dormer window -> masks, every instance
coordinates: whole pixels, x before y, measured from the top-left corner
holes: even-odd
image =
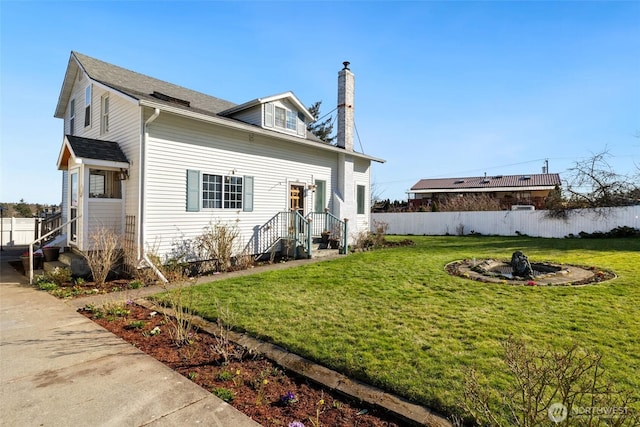
[[[287,133],[292,133],[304,136],[306,129],[303,118],[301,118],[297,111],[290,109],[283,103],[275,103],[271,102],[264,104],[264,126],[283,131]]]

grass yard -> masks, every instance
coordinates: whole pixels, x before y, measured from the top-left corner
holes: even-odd
[[[574,342],[587,349],[604,355],[603,363],[609,379],[620,389],[640,391],[640,239],[548,239],[521,237],[437,237],[411,236],[417,245],[354,254],[339,259],[192,287],[195,294],[193,310],[210,319],[217,317],[215,300],[230,308],[235,315],[236,327],[332,368],[446,413],[459,413],[465,367],[474,367],[488,378],[491,387],[502,390],[511,378],[503,361],[501,342],[511,335],[539,348],[567,348]],[[522,250],[531,260],[600,267],[614,271],[619,277],[613,281],[582,287],[532,287],[480,283],[450,276],[444,270],[445,263],[466,258],[510,258],[514,250]]]

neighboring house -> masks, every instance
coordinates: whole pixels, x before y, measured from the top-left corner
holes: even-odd
[[[336,146],[324,143],[306,130],[314,118],[292,92],[252,100],[239,105],[146,76],[72,51],[54,116],[64,120],[64,136],[57,165],[63,172],[63,222],[75,219],[66,229],[68,245],[80,251],[91,250],[90,235],[100,227],[108,227],[123,236],[127,245],[136,249],[139,262],[145,258],[148,250],[165,257],[175,254],[207,226],[218,224],[237,226],[241,234],[243,250],[251,254],[269,253],[282,238],[297,239],[296,245],[306,249],[311,236],[319,236],[325,226],[339,227],[349,241],[356,232],[369,229],[370,169],[371,161],[384,161],[353,150],[353,97],[354,77],[346,62],[338,77],[338,142]],[[348,234],[336,220],[348,219]]]
[[[446,178],[438,179],[420,179],[409,191],[409,209],[416,209],[430,206],[432,202],[455,196],[463,196],[471,194],[483,194],[499,199],[501,209],[511,210],[514,206],[532,206],[536,209],[544,209],[545,199],[554,188],[561,186],[559,174],[548,173],[546,174],[516,175],[503,175],[476,177]]]

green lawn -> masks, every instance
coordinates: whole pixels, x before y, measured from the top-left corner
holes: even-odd
[[[492,386],[500,390],[510,378],[503,360],[501,342],[510,335],[539,347],[565,348],[574,342],[589,350],[602,353],[604,366],[612,382],[620,389],[640,390],[640,239],[548,239],[517,237],[433,237],[411,236],[417,245],[354,254],[339,259],[197,286],[194,310],[205,317],[216,318],[216,299],[235,313],[237,327],[325,365],[439,410],[459,412],[456,408],[461,399],[464,367],[475,367],[489,378]],[[548,261],[600,267],[614,271],[620,277],[610,282],[582,287],[521,287],[468,281],[445,273],[444,264],[465,258],[509,258],[514,250],[522,250],[533,261]]]

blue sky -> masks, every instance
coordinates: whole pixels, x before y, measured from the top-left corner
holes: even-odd
[[[174,2],[170,1],[44,2],[0,0],[0,133],[1,143],[0,202],[18,201],[60,203],[61,174],[55,167],[62,140],[62,120],[52,118],[71,50],[237,103],[290,90],[307,106],[321,99],[325,113],[336,107],[337,73],[347,59],[356,78],[355,115],[359,139],[354,144],[366,153],[388,161],[374,166],[372,176],[376,191],[381,198],[404,199],[406,191],[421,178],[539,173],[546,158],[552,172],[563,174],[576,162],[608,148],[615,171],[630,175],[640,164],[640,2],[506,2],[399,2],[395,1],[285,2]]]

